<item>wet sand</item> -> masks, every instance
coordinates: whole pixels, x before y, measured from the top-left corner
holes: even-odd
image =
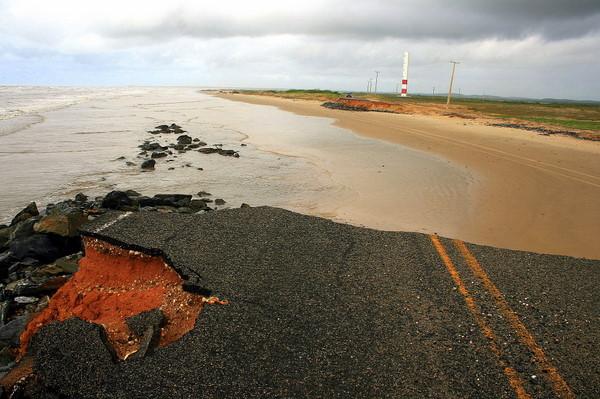
[[[301,115],[331,118],[334,125],[351,130],[363,136],[383,140],[442,157],[470,171],[476,180],[471,186],[477,188],[468,193],[469,202],[454,221],[450,220],[453,236],[473,242],[507,248],[600,259],[600,161],[600,143],[583,141],[567,137],[548,137],[521,130],[484,126],[477,122],[427,116],[339,111],[321,107],[319,101],[291,100],[272,97],[232,94],[219,97],[254,104],[273,106]],[[369,226],[369,218],[380,220],[389,215],[389,208],[376,206],[355,209],[357,213],[347,218]],[[397,221],[388,219],[388,226],[378,223],[377,228],[397,229]],[[384,201],[389,197],[385,187],[379,186],[377,195]],[[448,207],[444,202],[433,206]]]

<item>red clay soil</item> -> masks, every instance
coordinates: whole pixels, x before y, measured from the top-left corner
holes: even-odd
[[[138,340],[126,325],[125,319],[145,311],[160,308],[165,315],[166,323],[162,329],[159,345],[164,346],[179,339],[193,328],[199,313],[206,303],[226,303],[214,298],[208,298],[183,291],[181,277],[160,256],[152,256],[118,247],[97,239],[84,237],[85,257],[81,260],[78,272],[54,294],[47,307],[30,322],[21,336],[20,354],[24,355],[31,338],[39,328],[53,321],[63,321],[69,318],[76,317],[101,325],[105,328],[108,338],[119,358],[123,359],[140,349]]]

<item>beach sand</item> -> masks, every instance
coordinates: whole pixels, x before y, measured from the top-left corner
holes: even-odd
[[[236,94],[218,94],[221,98],[255,104],[272,106],[301,115],[331,118],[334,125],[351,130],[360,135],[393,143],[442,157],[471,171],[480,178],[469,205],[469,214],[449,230],[457,231],[457,237],[468,241],[507,248],[600,259],[600,143],[559,136],[545,136],[521,130],[486,126],[476,120],[464,120],[455,118],[368,112],[352,112],[328,109],[320,106],[320,101],[292,100],[273,97]],[[381,221],[387,211],[385,207],[370,207],[367,211],[358,207],[353,218],[368,226],[370,216]],[[381,186],[380,195],[386,197],[385,188]],[[390,220],[390,230],[398,223]],[[377,228],[387,228],[378,223]]]

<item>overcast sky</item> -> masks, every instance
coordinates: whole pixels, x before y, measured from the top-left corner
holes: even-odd
[[[183,85],[363,90],[376,69],[381,71],[380,89],[392,91],[401,77],[403,51],[411,53],[409,92],[447,91],[451,60],[461,61],[457,68],[456,89],[468,94],[586,99],[600,100],[600,0],[293,0],[210,0],[0,0],[0,84],[87,85]]]

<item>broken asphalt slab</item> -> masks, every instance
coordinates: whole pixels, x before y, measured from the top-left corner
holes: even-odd
[[[121,246],[163,256],[198,292],[209,292],[230,303],[223,306],[206,306],[199,316],[195,328],[178,341],[155,350],[147,357],[115,362],[97,329],[80,320],[48,324],[32,340],[35,374],[44,388],[56,394],[83,398],[262,397],[326,397],[513,398],[515,394],[431,242],[430,236],[416,233],[384,232],[340,224],[275,208],[263,207],[219,211],[200,215],[113,212],[87,225],[83,233]],[[599,301],[600,261],[534,254],[469,245],[517,311],[578,396],[593,397],[599,387]],[[552,395],[544,384],[538,388],[523,375],[528,390]],[[537,307],[522,309],[518,301],[529,297]],[[546,342],[566,333],[568,342]],[[567,309],[560,322],[553,322],[555,313]],[[70,346],[77,341],[77,352],[63,349]]]

